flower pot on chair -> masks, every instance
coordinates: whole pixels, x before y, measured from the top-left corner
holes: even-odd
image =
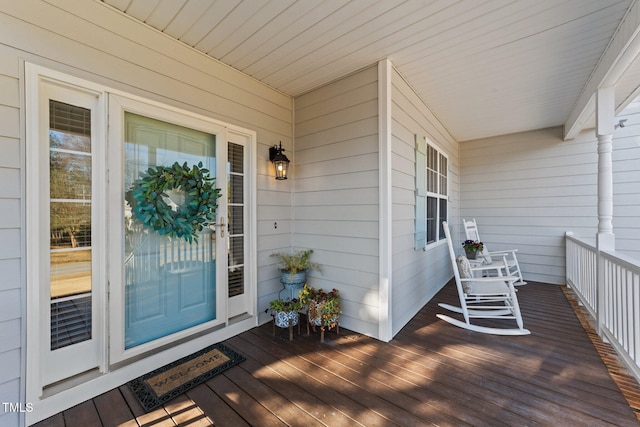
[[[475,260],[477,255],[477,251],[465,250],[466,257],[471,260]]]

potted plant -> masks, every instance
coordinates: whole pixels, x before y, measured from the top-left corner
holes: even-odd
[[[304,307],[298,299],[288,300],[290,299],[277,299],[269,302],[269,309],[271,310],[274,321],[274,335],[275,333],[275,326],[282,328],[289,328],[290,340],[293,339],[292,327],[299,324],[299,311],[303,309]]]
[[[483,243],[479,241],[469,240],[470,239],[463,241],[462,245],[465,251],[466,255],[468,259],[476,259],[477,252],[482,252],[484,247]]]
[[[299,295],[301,304],[307,307],[307,311],[308,323],[307,328],[309,334],[309,324],[311,324],[314,330],[319,325],[321,332],[321,342],[324,342],[324,333],[325,329],[329,330],[335,327],[339,334],[339,327],[338,320],[342,312],[341,303],[341,298],[338,290],[335,288],[328,292],[322,289],[316,289],[305,284]]]
[[[277,267],[281,272],[281,280],[287,290],[293,287],[300,288],[306,281],[306,272],[313,269],[320,271],[320,266],[309,259],[314,250],[308,249],[299,251],[292,254],[280,253],[271,254],[272,257],[278,258],[280,262]]]

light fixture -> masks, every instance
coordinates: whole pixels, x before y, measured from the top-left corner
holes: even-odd
[[[290,162],[288,158],[283,154],[284,150],[280,142],[279,146],[275,145],[269,148],[269,157],[270,161],[274,164],[276,176],[275,177],[276,180],[283,180],[287,179],[288,166]]]
[[[625,127],[625,122],[629,119],[622,119],[621,121],[620,119],[618,123],[614,125],[614,129],[617,129],[618,127],[623,128]]]

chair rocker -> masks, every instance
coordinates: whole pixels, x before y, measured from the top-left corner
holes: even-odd
[[[485,243],[482,253],[477,254],[483,265],[493,265],[498,272],[504,271],[504,275],[509,276],[516,276],[518,280],[514,284],[514,286],[520,286],[528,283],[524,281],[516,255],[517,249],[513,249],[489,252]],[[467,240],[481,241],[475,219],[469,220],[462,220]],[[472,261],[472,269],[478,267]],[[493,257],[498,257],[503,258],[500,260],[494,260]]]
[[[463,315],[464,321],[442,314],[435,315],[440,319],[459,327],[477,332],[498,335],[527,335],[531,332],[523,327],[523,322],[515,290],[513,283],[519,278],[512,276],[482,277],[478,278],[473,277],[468,259],[462,255],[456,258],[449,229],[447,222],[443,222],[443,226],[446,237],[460,303],[460,307],[442,303],[437,304],[442,308]],[[514,319],[518,328],[503,328],[483,326],[473,323],[471,319]]]

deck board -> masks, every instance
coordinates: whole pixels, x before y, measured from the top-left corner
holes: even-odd
[[[574,312],[575,306],[559,286],[536,283],[517,288],[526,328],[531,329],[532,335],[512,337],[485,335],[457,328],[436,318],[434,314],[445,311],[437,306],[438,302],[456,303],[455,288],[450,283],[428,304],[388,344],[341,328],[341,334],[326,333],[325,343],[319,343],[319,335],[296,335],[290,343],[287,331],[279,330],[273,336],[271,324],[264,325],[227,340],[226,344],[245,355],[247,360],[149,413],[145,413],[127,386],[120,387],[39,423],[37,427],[82,425],[161,426],[191,425],[240,426],[244,425],[277,426],[289,425],[362,426],[509,426],[518,425],[541,426],[555,425],[580,426],[639,426],[640,422],[614,379],[632,400],[639,401],[640,388],[634,379],[619,372],[621,368],[609,371],[600,357],[616,359]]]

